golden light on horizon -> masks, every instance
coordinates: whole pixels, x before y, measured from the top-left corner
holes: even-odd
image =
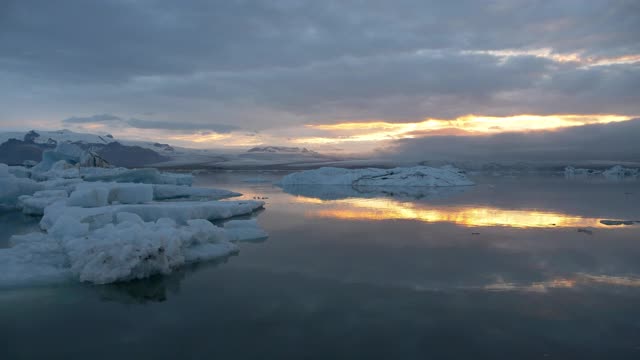
[[[608,226],[601,223],[599,218],[590,218],[550,211],[536,210],[505,209],[485,206],[478,207],[468,206],[444,206],[420,204],[412,202],[403,202],[392,199],[376,199],[354,198],[326,201],[298,196],[295,201],[305,203],[330,205],[330,208],[316,209],[310,210],[310,215],[329,218],[355,220],[412,220],[430,223],[446,222],[471,227],[495,226],[500,227],[531,228],[574,228],[581,227],[608,228]]]
[[[198,143],[221,140],[228,138],[232,135],[228,134],[209,133],[211,134],[196,134],[180,135],[170,136],[167,138],[173,140],[188,141]]]
[[[592,56],[586,55],[582,52],[561,53],[556,51],[552,48],[539,48],[537,49],[529,49],[525,50],[521,49],[485,50],[471,50],[463,51],[463,54],[483,54],[490,55],[505,59],[512,57],[523,56],[531,56],[548,59],[560,63],[574,63],[578,65],[582,68],[626,64],[631,64],[640,62],[640,54],[629,54],[617,56]]]
[[[551,115],[536,115],[526,114],[502,117],[490,116],[481,116],[471,114],[453,119],[425,119],[419,122],[407,123],[393,123],[377,120],[361,122],[347,122],[332,124],[306,125],[310,128],[327,132],[327,136],[305,137],[292,140],[296,143],[322,144],[352,142],[378,141],[428,136],[430,132],[434,134],[439,134],[443,131],[458,131],[470,135],[483,135],[507,132],[521,132],[551,130],[593,124],[604,124],[631,120],[634,116],[610,114],[581,115],[575,114]]]

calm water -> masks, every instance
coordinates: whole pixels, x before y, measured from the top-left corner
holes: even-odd
[[[188,268],[166,277],[110,286],[71,285],[0,291],[0,358],[183,359],[267,359],[412,359],[527,358],[586,359],[639,359],[640,351],[640,225],[604,225],[601,220],[640,220],[640,182],[615,182],[572,180],[552,177],[478,178],[478,186],[455,190],[419,192],[393,189],[295,188],[286,193],[268,183],[240,182],[244,179],[277,179],[283,174],[242,172],[199,175],[196,185],[224,187],[244,193],[246,198],[266,198],[266,209],[256,216],[271,237],[263,242],[242,244],[240,254],[219,263],[210,263]],[[0,213],[0,247],[11,233],[27,231],[35,222],[16,213]]]

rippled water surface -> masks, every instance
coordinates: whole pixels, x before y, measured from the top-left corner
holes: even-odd
[[[169,276],[110,286],[70,285],[0,290],[0,358],[178,359],[182,358],[329,359],[352,358],[407,359],[531,358],[588,359],[640,359],[640,223],[640,181],[611,182],[594,179],[566,179],[559,177],[476,177],[477,186],[451,189],[407,189],[331,187],[298,187],[282,189],[270,184],[283,173],[226,172],[199,174],[196,185],[228,188],[244,193],[244,198],[264,198],[267,208],[255,216],[271,236],[264,242],[242,244],[240,254],[224,261],[190,267]],[[5,246],[11,233],[24,232],[34,225],[34,220],[15,213],[1,213],[0,246]]]

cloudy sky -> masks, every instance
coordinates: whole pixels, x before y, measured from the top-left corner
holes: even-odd
[[[640,2],[636,0],[493,0],[393,0],[330,0],[318,1],[284,0],[221,1],[205,0],[160,1],[144,0],[0,0],[0,126],[6,130],[67,128],[78,131],[107,132],[120,137],[161,140],[186,146],[205,147],[297,144],[329,151],[365,151],[391,143],[437,136],[493,136],[505,133],[622,122],[640,116]]]

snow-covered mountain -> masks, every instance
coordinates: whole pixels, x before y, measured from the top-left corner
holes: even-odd
[[[143,146],[130,144],[126,141],[116,140],[112,135],[100,135],[74,132],[69,130],[47,131],[32,130],[27,132],[14,132],[0,133],[0,162],[15,165],[21,164],[27,161],[40,162],[44,151],[51,150],[60,144],[70,143],[77,145],[82,149],[94,152],[113,165],[127,167],[138,167],[166,161],[171,159],[154,150],[154,146],[150,143]],[[164,153],[169,151],[166,146],[155,147]]]
[[[0,133],[0,162],[15,165],[21,164],[27,160],[39,162],[44,151],[54,149],[59,143],[71,143],[96,153],[113,165],[125,167],[140,167],[149,166],[171,168],[177,167],[198,168],[246,169],[253,168],[310,168],[319,167],[326,163],[343,160],[326,156],[306,148],[277,146],[257,146],[241,152],[221,149],[217,150],[183,148],[164,143],[134,140],[118,139],[110,135],[103,135],[73,132],[69,130],[49,131],[32,130],[24,132],[10,132]]]
[[[14,139],[39,144],[56,144],[62,142],[93,144],[107,144],[116,141],[112,135],[100,135],[85,133],[78,133],[64,129],[65,130],[49,131],[32,130],[27,132],[8,132],[0,133],[0,144],[4,143],[10,139]]]

